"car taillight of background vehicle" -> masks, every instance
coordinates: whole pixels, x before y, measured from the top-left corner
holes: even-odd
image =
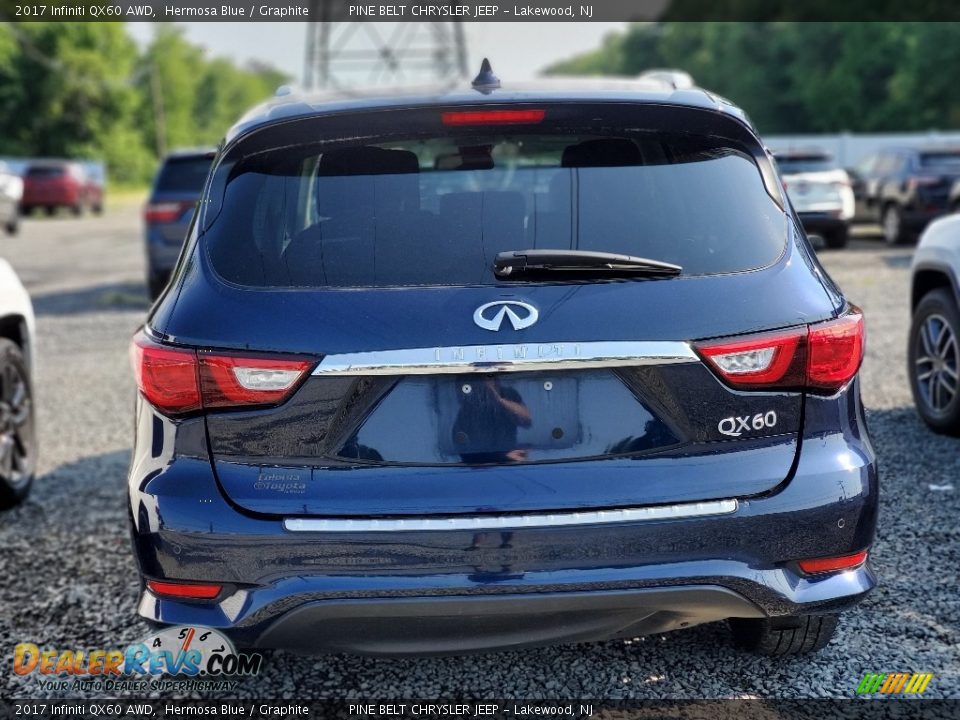
[[[810,325],[806,327],[696,344],[697,351],[728,385],[741,389],[804,389],[823,394],[830,394],[840,389],[856,375],[863,359],[865,336],[863,316],[859,309],[854,309],[835,320]]]
[[[907,188],[913,190],[922,187],[928,187],[938,185],[944,182],[944,178],[937,176],[914,176],[907,179]]]
[[[138,388],[146,400],[164,414],[172,416],[184,415],[206,409],[278,405],[288,398],[316,363],[301,358],[261,357],[208,352],[160,345],[139,332],[134,338],[131,347],[131,359]]]
[[[187,210],[192,209],[196,204],[192,201],[188,202],[171,202],[153,203],[146,206],[144,213],[144,218],[147,223],[154,223],[173,222],[179,219]]]

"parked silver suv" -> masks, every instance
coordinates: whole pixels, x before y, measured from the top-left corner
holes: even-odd
[[[960,436],[960,326],[960,215],[955,214],[935,221],[925,230],[915,253],[912,268],[911,304],[913,316],[909,337],[908,355],[909,363],[908,372],[916,406],[922,418],[934,431]]]

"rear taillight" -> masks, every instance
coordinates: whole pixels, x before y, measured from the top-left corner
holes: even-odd
[[[200,367],[200,385],[204,408],[214,408],[247,405],[276,404],[282,402],[313,363],[301,360],[250,358],[219,355],[208,355],[201,353],[199,357]]]
[[[808,389],[816,392],[833,393],[855,377],[862,361],[864,349],[864,333],[863,316],[857,308],[850,312],[834,320],[784,331],[698,344],[696,349],[727,383],[739,389]]]
[[[938,185],[943,182],[943,178],[936,176],[912,176],[907,179],[906,184],[909,189],[915,189],[921,187],[928,187]]]
[[[163,202],[147,204],[144,213],[144,220],[149,223],[158,223],[173,222],[177,220],[189,209],[194,207],[195,203],[191,202]]]
[[[145,398],[160,411],[169,414],[183,414],[202,409],[198,377],[197,357],[195,351],[161,346],[138,334],[131,345],[131,359],[138,388]]]
[[[807,337],[807,363],[806,379],[808,386],[832,392],[840,388],[855,376],[863,360],[865,332],[862,313],[854,312],[843,316],[835,320],[810,326]]]
[[[277,358],[202,352],[186,348],[176,348],[157,344],[141,333],[134,338],[131,348],[131,357],[138,388],[146,400],[167,415],[184,415],[204,409],[276,405],[284,401],[296,388],[313,365],[312,361],[299,358]]]

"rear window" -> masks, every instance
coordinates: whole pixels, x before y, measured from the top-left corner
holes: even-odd
[[[167,159],[156,181],[156,190],[166,192],[190,192],[199,194],[201,192],[213,159],[208,156],[192,156]]]
[[[66,171],[66,166],[34,166],[29,168],[26,173],[26,177],[35,178],[54,178],[63,176]]]
[[[812,154],[808,155],[776,155],[776,162],[782,173],[786,175],[793,174],[830,171],[837,167],[831,156],[823,154]]]
[[[941,168],[953,170],[960,170],[960,152],[944,152],[929,152],[920,154],[920,166],[924,168]]]
[[[768,194],[755,159],[734,142],[705,136],[648,129],[602,134],[535,128],[459,128],[440,134],[367,140],[361,144],[296,145],[242,156],[228,173],[219,210],[203,238],[215,270],[225,279],[240,285],[278,287],[379,287],[388,286],[502,284],[492,273],[493,258],[501,251],[531,249],[575,249],[635,255],[682,265],[685,276],[742,271],[769,265],[783,253],[786,225],[784,213]]]

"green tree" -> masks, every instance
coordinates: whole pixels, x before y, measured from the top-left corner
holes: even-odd
[[[144,81],[139,114],[145,142],[159,152],[172,149],[216,144],[233,122],[253,105],[271,96],[277,87],[288,80],[287,76],[264,64],[256,64],[240,69],[232,61],[221,58],[207,59],[204,49],[188,41],[180,27],[161,23],[140,61],[140,68]]]
[[[122,23],[0,23],[0,155],[71,157],[105,161],[112,180],[128,183],[145,183],[154,172],[159,151],[178,147],[214,144],[238,116],[250,106],[269,96],[287,78],[265,64],[242,69],[225,59],[208,60],[202,48],[188,41],[176,25],[158,25],[156,35],[141,55]]]
[[[201,90],[196,97],[193,115],[195,119],[198,142],[205,144],[213,144],[221,138],[224,132],[245,110],[271,96],[278,87],[287,81],[287,76],[266,65],[252,64],[242,70],[226,59],[214,59],[204,67],[200,85]]]
[[[145,140],[157,149],[158,154],[169,148],[191,146],[199,141],[195,113],[206,67],[203,49],[186,40],[183,29],[174,24],[156,24],[154,37],[140,60],[140,73],[143,77],[141,103],[141,127],[145,134]]]
[[[960,65],[960,23],[822,22],[790,22],[778,20],[759,22],[668,22],[631,25],[625,34],[608,38],[600,49],[566,60],[548,69],[548,73],[569,73],[634,75],[653,67],[675,67],[688,71],[702,86],[731,99],[745,109],[764,133],[902,131],[960,127],[960,86],[953,82],[951,69]],[[742,0],[742,8],[759,8],[753,0]],[[680,6],[690,9],[696,2]]]
[[[136,91],[128,80],[136,59],[136,47],[120,25],[108,23],[28,23],[5,26],[0,42],[7,57],[2,66],[3,80],[0,92],[5,100],[0,118],[5,150],[24,154],[81,157],[95,156],[113,134],[131,123],[137,100]]]

